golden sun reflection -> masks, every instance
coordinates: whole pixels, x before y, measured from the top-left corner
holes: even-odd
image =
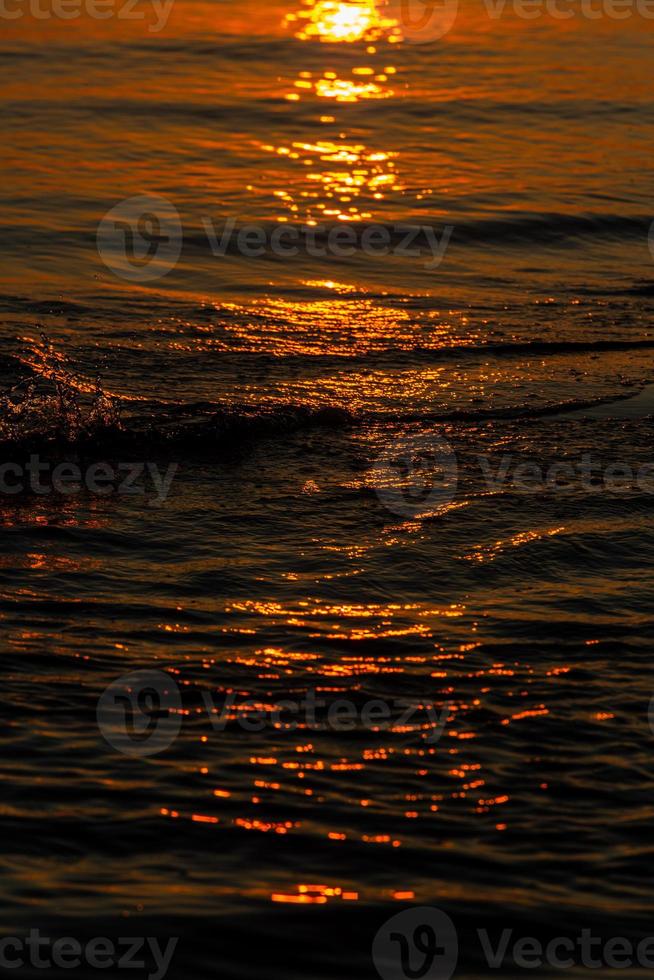
[[[287,94],[286,99],[290,101],[300,101],[303,95],[311,94],[320,99],[329,99],[339,103],[354,103],[366,99],[384,100],[395,96],[394,90],[385,87],[390,75],[396,74],[396,69],[392,66],[385,66],[382,72],[368,66],[354,67],[351,72],[353,79],[339,78],[334,71],[325,71],[321,74],[304,71],[294,83],[295,91]],[[333,118],[325,118],[320,120],[334,122]]]
[[[237,691],[225,677],[208,678],[227,725],[248,724],[262,714],[268,727],[266,737],[243,755],[239,770],[249,766],[247,778],[221,770],[218,785],[210,761],[196,770],[206,781],[203,799],[184,806],[176,800],[162,801],[160,817],[197,825],[204,834],[228,829],[236,833],[312,839],[332,848],[361,844],[370,849],[412,847],[424,826],[441,837],[456,820],[473,818],[482,831],[506,832],[515,803],[510,781],[488,768],[481,743],[489,694],[502,692],[501,700],[491,699],[494,717],[505,733],[515,727],[546,724],[551,712],[541,691],[529,687],[552,673],[544,666],[517,659],[497,660],[480,641],[439,643],[445,619],[463,617],[467,609],[459,604],[326,602],[309,596],[285,602],[244,599],[227,603],[224,611],[266,620],[265,634],[284,624],[308,629],[302,647],[263,644],[233,649],[221,663],[241,667]],[[345,901],[415,901],[421,884],[400,876],[380,887],[336,877],[298,881],[290,869],[254,886],[252,893],[278,904],[318,906]],[[415,692],[409,700],[392,704],[383,723],[353,719],[359,737],[349,742],[322,741],[318,733],[329,729],[329,711],[346,697],[354,705],[364,705],[371,677],[385,675],[400,689]],[[301,704],[312,705],[306,713],[285,714],[280,694],[290,686]],[[549,787],[535,771],[525,785],[544,793]],[[335,635],[349,643],[341,649],[316,642]],[[436,717],[443,722],[438,744],[431,744]],[[404,783],[388,779],[389,766],[406,778]],[[597,722],[610,720],[611,712],[595,712]],[[203,670],[217,666],[214,658],[202,663]],[[410,634],[409,643],[399,646],[396,638]],[[413,710],[410,716],[403,711],[408,702]]]
[[[360,209],[361,202],[380,200],[389,192],[402,191],[402,186],[395,171],[394,154],[370,150],[364,144],[320,140],[313,142],[297,142],[289,146],[262,145],[263,150],[303,162],[309,171],[296,177],[294,190],[278,189],[273,193],[292,214],[297,216],[301,209],[309,225],[316,225],[319,219],[358,221],[373,218],[370,211]]]
[[[506,540],[500,540],[488,545],[480,545],[473,551],[462,556],[464,560],[481,563],[493,561],[511,547],[516,548],[522,547],[545,538],[558,535],[566,531],[566,526],[558,526],[553,528],[523,532],[516,534]]]
[[[328,102],[329,110],[369,101],[388,101],[397,96],[389,81],[398,73],[388,57],[378,53],[377,42],[386,44],[402,39],[394,19],[381,16],[377,0],[303,0],[303,8],[287,15],[284,22],[298,40],[305,42],[313,40],[351,46],[352,62],[350,68],[340,65],[338,72],[326,65],[323,70],[301,70],[283,96],[292,105],[307,102],[317,104],[316,123],[321,126],[332,124],[339,127],[326,139],[313,132],[304,140],[285,145],[277,143],[259,144],[259,148],[284,159],[286,166],[274,195],[285,207],[277,217],[282,223],[295,216],[315,227],[320,219],[349,222],[373,219],[371,208],[389,193],[403,191],[395,170],[394,153],[382,148],[373,148],[361,141],[361,128],[355,135],[342,128],[342,120],[324,112],[324,103]]]
[[[395,19],[381,16],[376,0],[304,0],[308,9],[287,15],[286,24],[295,28],[295,36],[301,40],[315,39],[327,43],[353,43],[359,41],[375,41],[384,36],[390,43],[399,40],[401,35]]]

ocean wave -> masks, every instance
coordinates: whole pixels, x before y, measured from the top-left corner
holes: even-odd
[[[408,352],[403,348],[399,349],[391,347],[370,353],[347,355],[349,360],[383,360],[385,356],[410,353],[411,361],[429,362],[444,359],[486,357],[490,355],[497,357],[524,357],[548,355],[572,355],[645,350],[654,349],[654,338],[650,340],[564,341],[530,341],[474,343],[437,347],[414,347]]]
[[[452,210],[435,220],[429,202],[413,202],[396,221],[381,220],[353,225],[357,234],[352,261],[362,257],[368,260],[376,254],[363,246],[361,237],[372,224],[386,234],[386,242],[377,257],[381,260],[389,250],[395,250],[397,258],[413,265],[418,251],[432,256],[435,244],[448,228],[450,250],[488,248],[509,249],[530,247],[532,254],[543,248],[555,246],[563,248],[582,242],[598,242],[607,246],[634,240],[647,242],[652,222],[651,214],[528,212],[504,211],[493,217],[475,217]],[[210,221],[213,227],[209,233],[197,215],[182,215],[184,256],[228,256],[250,261],[243,253],[241,232],[253,223],[242,217],[232,225],[233,216],[224,212],[203,216],[202,222]],[[73,212],[66,230],[46,230],[35,220],[22,222],[20,226],[0,225],[0,236],[15,249],[28,247],[52,253],[64,247],[85,252],[96,247],[95,229],[85,224],[81,216]],[[331,234],[344,226],[337,220],[326,220],[314,228],[300,220],[284,224],[289,246],[295,247],[299,262],[306,258],[324,260],[329,254]],[[257,261],[280,256],[271,243],[273,232],[279,229],[277,218],[269,217],[255,223],[264,233],[263,253]],[[64,300],[31,300],[29,307],[34,314],[77,312]],[[0,300],[0,310],[10,312],[27,300],[8,295]],[[626,293],[638,296],[652,295],[653,285],[639,283],[626,288]],[[617,291],[610,286],[601,292],[611,294]],[[216,252],[213,234],[218,240],[220,252]],[[38,201],[34,201],[34,214],[38,213]],[[625,293],[622,286],[617,292]]]
[[[596,410],[624,415],[623,403],[642,404],[642,415],[651,411],[651,397],[643,389],[593,398],[561,400],[542,405],[521,404],[429,411],[397,411],[396,406],[383,411],[360,411],[357,415],[342,404],[330,403],[320,405],[286,401],[266,401],[259,403],[221,403],[209,400],[179,402],[123,396],[107,389],[100,377],[81,372],[68,357],[45,337],[26,346],[20,354],[0,356],[0,367],[4,377],[10,379],[10,387],[0,397],[0,447],[27,451],[65,449],[88,453],[141,452],[185,452],[209,455],[252,439],[288,435],[303,429],[325,427],[334,429],[390,421],[402,424],[461,423],[472,424],[496,420],[530,420]],[[474,348],[473,353],[523,354],[635,349],[654,346],[654,341],[589,343],[544,343],[490,345]],[[420,351],[426,358],[441,355],[441,351]],[[470,347],[458,350],[469,355]]]
[[[537,406],[516,405],[503,407],[495,407],[480,409],[466,409],[438,412],[393,413],[394,421],[402,423],[474,423],[498,420],[535,420],[553,416],[563,416],[567,414],[593,410],[601,406],[619,404],[635,397],[631,391],[622,395],[614,395],[589,399],[573,399]],[[374,421],[388,420],[388,415],[378,413]]]
[[[121,397],[103,388],[100,378],[92,380],[74,370],[66,356],[44,337],[29,347],[23,355],[3,357],[4,365],[14,376],[14,385],[0,397],[0,446],[30,451],[55,447],[87,452],[134,451],[146,448],[151,451],[177,450],[210,452],[245,439],[292,432],[302,428],[344,426],[353,420],[346,408],[334,405],[314,407],[304,404],[286,403],[266,405],[222,405],[210,402],[175,403],[133,400]]]

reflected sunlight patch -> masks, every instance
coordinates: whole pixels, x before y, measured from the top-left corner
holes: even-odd
[[[394,153],[372,150],[363,144],[326,140],[319,140],[312,142],[295,142],[288,146],[260,145],[264,150],[303,164],[307,169],[293,178],[289,187],[275,190],[274,195],[293,214],[306,216],[308,225],[317,224],[317,219],[329,219],[333,221],[358,221],[372,218],[372,212],[359,209],[366,202],[383,200],[387,194],[400,192],[404,189],[395,170]]]
[[[384,88],[382,83],[387,82],[387,74],[382,72],[367,81],[338,78],[334,72],[325,72],[322,77],[315,79],[302,77],[294,82],[294,88],[300,91],[293,93],[292,101],[299,101],[302,92],[311,93],[322,99],[331,99],[337,102],[346,103],[355,103],[364,99],[388,99],[394,97],[395,93],[392,89]],[[290,93],[286,98],[291,99]]]
[[[535,530],[518,533],[505,540],[500,540],[488,545],[480,545],[473,551],[462,556],[464,560],[481,563],[492,561],[511,548],[517,548],[564,533],[566,529],[565,525],[543,530]]]
[[[396,20],[381,15],[375,0],[305,0],[306,9],[288,15],[284,23],[294,29],[295,36],[301,40],[317,40],[328,43],[353,43],[359,41],[374,41],[384,37],[391,42],[399,40],[401,36]]]

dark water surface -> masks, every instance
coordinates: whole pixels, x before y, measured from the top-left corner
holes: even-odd
[[[0,934],[39,928],[56,936],[180,936],[170,977],[374,977],[371,940],[388,916],[415,903],[447,910],[459,930],[462,978],[489,975],[473,936],[476,928],[549,938],[581,931],[639,939],[651,933],[653,770],[649,709],[654,611],[652,429],[654,362],[652,259],[647,241],[652,215],[651,22],[490,20],[479,4],[463,3],[453,30],[433,44],[409,44],[371,27],[349,41],[329,33],[313,3],[298,22],[291,3],[176,2],[165,30],[151,34],[146,22],[17,20],[3,24],[0,328],[3,461],[134,464],[174,474],[164,500],[148,478],[145,493],[0,493],[3,781]],[[453,232],[442,264],[428,270],[422,256],[243,257],[232,240],[225,256],[212,255],[203,221],[220,230],[229,218],[243,225],[379,223],[395,235],[398,221]],[[125,281],[98,254],[95,231],[106,212],[127,197],[160,194],[180,213],[184,245],[176,268],[154,281]],[[95,717],[99,696],[116,679],[141,669],[167,671],[180,693],[180,736],[159,755],[126,756],[105,741]],[[316,727],[276,728],[271,710],[313,692],[325,701]],[[351,731],[323,725],[328,706],[345,697],[358,711]],[[389,704],[395,726],[374,731],[360,717],[371,699]],[[457,457],[458,485],[434,483],[434,473],[450,450]],[[218,707],[231,695],[228,721],[217,731],[205,709],[207,697]],[[267,716],[263,731],[245,730],[252,703]],[[434,740],[428,708],[445,722]],[[403,700],[421,709],[403,723]],[[400,459],[400,487],[387,461]]]

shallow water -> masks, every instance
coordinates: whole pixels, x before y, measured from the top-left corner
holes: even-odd
[[[2,935],[37,927],[57,935],[179,935],[170,977],[375,977],[369,948],[388,916],[412,904],[442,907],[460,930],[460,977],[489,975],[470,936],[479,928],[549,938],[581,931],[640,939],[651,931],[651,646],[653,614],[651,427],[654,337],[652,332],[650,23],[489,19],[479,4],[463,3],[452,31],[433,44],[320,36],[320,18],[291,22],[292,3],[178,2],[164,30],[152,35],[146,21],[8,21],[0,45],[10,70],[0,103],[4,131],[0,284],[3,460],[23,467],[34,453],[49,464],[147,466],[143,494],[105,482],[105,491],[0,493],[3,762]],[[423,256],[242,257],[231,238],[225,256],[213,256],[203,221],[242,226],[337,222],[454,229],[441,264],[428,270]],[[135,194],[163,195],[178,211],[183,229],[182,257],[166,277],[149,282],[120,279],[96,248],[96,227],[110,207]],[[127,757],[104,738],[95,715],[99,697],[117,679],[141,669],[167,671],[180,694],[180,734],[160,755]],[[275,726],[274,706],[312,693],[324,700],[316,724],[287,731]],[[324,722],[328,707],[345,697],[357,712],[351,731]],[[393,729],[364,725],[361,711],[372,699],[390,705]],[[204,709],[232,697],[222,730]],[[262,731],[244,727],[253,704],[266,714]],[[173,477],[163,497],[150,474]],[[437,478],[454,453],[457,472]],[[403,702],[421,706],[406,723]],[[432,716],[445,722],[433,740]]]

